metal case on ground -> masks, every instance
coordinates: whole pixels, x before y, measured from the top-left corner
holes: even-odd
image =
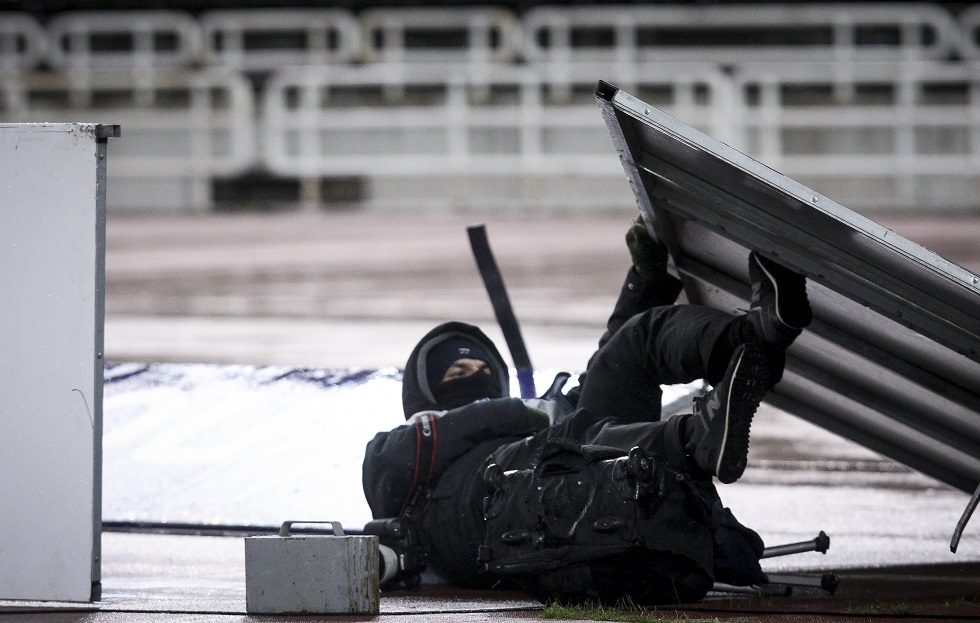
[[[278,536],[249,537],[245,539],[246,584],[246,609],[248,613],[279,614],[378,614],[380,602],[379,571],[379,537],[344,535],[340,522],[312,522],[286,521]],[[335,531],[333,535],[290,535],[290,526],[296,523],[330,523]]]

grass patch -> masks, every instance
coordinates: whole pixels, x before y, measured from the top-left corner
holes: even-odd
[[[977,606],[980,602],[976,598],[961,597],[957,598],[950,598],[945,601],[943,605],[948,608],[953,607],[970,607]]]
[[[909,617],[917,615],[915,609],[909,604],[905,602],[887,602],[879,600],[873,600],[866,602],[852,603],[843,611],[853,614],[871,615],[876,616],[883,615],[888,616]]]
[[[567,606],[553,603],[545,606],[540,617],[546,619],[607,621],[629,623],[720,623],[718,618],[705,619],[699,618],[695,619],[685,615],[667,615],[653,611],[647,611],[633,604],[625,604],[614,606],[604,606],[600,604],[587,604],[580,606]]]

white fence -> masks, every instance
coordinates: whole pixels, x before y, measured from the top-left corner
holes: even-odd
[[[98,11],[94,12],[68,12],[57,15],[48,23],[49,48],[48,61],[54,68],[77,71],[123,68],[146,71],[187,65],[198,57],[200,49],[200,27],[189,14],[177,11]]]
[[[0,76],[0,117],[5,122],[53,121],[66,122],[81,119],[124,126],[127,139],[113,142],[107,203],[114,209],[163,210],[209,209],[212,205],[210,186],[212,177],[237,174],[257,163],[254,100],[249,83],[240,75],[215,70],[201,71],[160,71],[153,74],[152,79],[135,81],[130,70],[85,73],[84,79],[37,73]]]
[[[555,62],[620,62],[712,61],[728,65],[756,61],[772,62],[943,59],[959,47],[961,32],[951,15],[938,7],[929,5],[847,4],[788,4],[784,5],[623,7],[614,11],[589,7],[543,7],[530,10],[524,18],[524,54],[529,60]]]
[[[201,18],[204,45],[203,60],[206,64],[253,71],[272,70],[299,64],[316,65],[357,61],[361,48],[361,34],[359,22],[348,12],[336,9],[306,10],[292,9],[270,9],[266,10],[217,10],[204,13]]]
[[[214,183],[257,173],[295,182],[306,205],[318,205],[331,180],[357,181],[358,192],[346,200],[365,206],[389,209],[493,207],[524,210],[559,207],[581,209],[630,208],[632,197],[591,94],[597,80],[604,79],[850,206],[869,209],[976,209],[980,184],[980,75],[980,9],[969,9],[956,16],[936,6],[908,4],[785,5],[781,6],[539,7],[521,15],[496,7],[367,10],[358,15],[339,9],[221,10],[195,16],[179,11],[80,12],[59,14],[43,25],[25,13],[0,13],[0,121],[85,119],[125,125],[125,138],[113,145],[109,209],[212,209]]]
[[[845,68],[829,63],[809,63],[806,72],[794,71],[792,67],[767,64],[742,65],[734,80],[739,106],[733,125],[741,135],[732,145],[780,171],[856,209],[976,208],[980,182],[980,65],[976,61],[954,64],[914,61],[895,63],[854,63]]]
[[[31,69],[39,65],[46,56],[48,49],[48,43],[47,34],[37,21],[27,14],[21,13],[6,13],[0,12],[0,71],[10,71]]]

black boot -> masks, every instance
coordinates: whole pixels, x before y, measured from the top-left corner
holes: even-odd
[[[747,461],[751,421],[767,390],[770,374],[766,355],[760,346],[753,344],[744,344],[735,350],[722,380],[707,395],[695,399],[693,414],[686,422],[686,448],[700,468],[716,476],[723,483],[735,482],[743,474]]]
[[[749,271],[752,288],[752,297],[749,311],[747,316],[761,342],[772,349],[785,350],[813,319],[806,292],[806,281],[805,277],[753,252],[749,255]]]

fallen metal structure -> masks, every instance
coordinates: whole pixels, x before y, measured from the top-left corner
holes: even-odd
[[[815,320],[788,351],[785,376],[766,399],[771,405],[810,421],[963,491],[972,492],[980,479],[980,278],[960,267],[606,83],[598,83],[595,95],[649,230],[669,248],[677,275],[684,281],[686,300],[736,313],[747,310],[750,291],[746,256],[753,249],[806,276]]]

